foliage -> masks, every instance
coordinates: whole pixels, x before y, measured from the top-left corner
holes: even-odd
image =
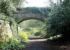
[[[0,33],[1,36],[0,36],[0,41],[3,41],[3,42],[0,42],[0,49],[2,49],[2,50],[20,50],[22,46],[22,48],[24,47],[24,44],[21,44],[20,40],[19,40],[19,38],[17,34],[18,33],[18,29],[17,28],[18,26],[17,26],[17,23],[13,17],[13,16],[11,16],[13,12],[16,11],[17,8],[19,4],[18,4],[20,1],[22,1],[22,0],[0,0],[0,20],[3,20],[4,22],[1,23],[1,21],[0,21],[0,30],[1,32]],[[11,34],[14,36],[10,37],[11,36]],[[2,23],[5,25],[3,26]],[[2,28],[2,27],[5,27],[5,28]],[[4,29],[1,31],[1,29]],[[6,24],[8,24],[6,25]],[[8,30],[7,29],[8,28]],[[8,36],[10,36],[8,37]],[[1,26],[2,26],[2,27]],[[11,31],[10,30],[11,30]],[[10,37],[10,38],[9,38]],[[4,41],[3,40],[4,40]],[[7,40],[7,41],[6,41]]]
[[[32,28],[31,33],[31,34],[35,36],[39,36],[43,34],[42,32],[45,31],[43,29],[39,28]]]
[[[40,36],[41,34],[41,32],[37,32],[33,34],[36,36]]]
[[[9,42],[6,42],[0,43],[0,49],[5,50],[19,50],[25,47],[24,45],[20,43],[20,41],[15,38],[14,39],[10,39]]]
[[[24,49],[24,44],[21,44],[20,40],[15,36],[14,37],[11,31],[10,26],[8,21],[0,20],[0,49],[5,50],[13,49],[14,50],[19,50],[22,46]]]
[[[21,27],[23,31],[29,32],[30,35],[29,36],[31,35],[36,36],[37,35],[38,36],[46,34],[45,33],[45,31],[44,26],[45,28],[45,23],[44,23],[41,21],[36,20],[32,19],[31,20],[23,21],[22,24],[21,22],[19,26]]]
[[[0,0],[0,13],[2,13],[8,16],[13,13],[11,12],[14,11],[15,11],[17,6],[18,6],[17,2],[18,3],[22,0]]]
[[[40,28],[44,26],[45,25],[42,21],[31,19],[30,20],[24,21],[22,23],[21,22],[19,26],[24,28],[35,28],[33,27],[37,28]],[[22,25],[23,25],[24,26],[22,26]]]
[[[66,36],[68,34],[69,36],[70,28],[70,16],[69,18],[70,14],[70,5],[69,7],[70,3],[70,0],[63,0],[65,1],[58,3],[60,4],[55,3],[51,5],[53,6],[49,7],[51,8],[51,12],[50,10],[48,17],[49,16],[47,20],[47,24],[46,22],[47,26],[47,33],[49,33],[49,35],[54,36],[55,35],[62,34]]]
[[[22,31],[21,31],[20,30],[19,35],[24,42],[28,42],[28,34],[30,33]]]

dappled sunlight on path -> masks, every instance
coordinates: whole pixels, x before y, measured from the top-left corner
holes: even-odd
[[[43,42],[47,40],[48,39],[32,39],[34,40],[29,40],[29,42]]]

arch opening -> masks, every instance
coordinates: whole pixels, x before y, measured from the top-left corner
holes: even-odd
[[[34,19],[28,19],[30,20],[26,20],[20,23],[19,26],[20,27],[22,32],[24,33],[22,34],[26,33],[27,34],[29,38],[41,38],[45,37],[46,32],[44,28],[45,28],[46,24],[40,20]]]

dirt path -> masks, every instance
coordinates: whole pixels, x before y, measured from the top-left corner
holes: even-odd
[[[46,48],[46,41],[45,43],[46,39],[36,39],[34,40],[29,40],[30,44],[25,48],[23,49],[26,50],[49,50],[47,46]]]
[[[27,47],[22,50],[70,50],[70,47],[69,46],[61,45],[62,46],[55,45],[51,45],[47,43],[46,44],[46,39],[32,39],[34,40],[29,40],[30,43],[27,45]]]

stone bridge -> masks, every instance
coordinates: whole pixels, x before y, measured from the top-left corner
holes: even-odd
[[[19,23],[25,20],[34,19],[44,21],[44,19],[48,16],[44,15],[46,13],[43,11],[46,11],[46,9],[42,9],[42,10],[39,8],[24,8],[22,9],[17,9],[17,12],[14,12],[13,15],[15,19],[17,19],[18,24]]]

